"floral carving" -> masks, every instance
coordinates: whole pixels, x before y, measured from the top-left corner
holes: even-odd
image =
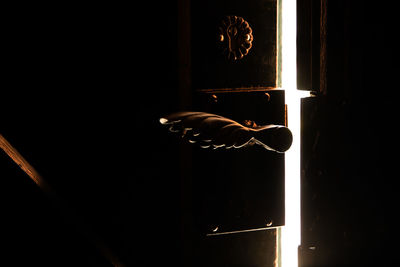
[[[218,29],[218,41],[224,54],[227,58],[231,60],[235,60],[242,59],[246,55],[247,55],[252,46],[253,37],[251,28],[248,22],[241,17],[235,16],[226,16],[223,20],[221,24]]]

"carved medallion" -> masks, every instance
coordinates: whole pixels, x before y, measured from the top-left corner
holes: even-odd
[[[223,20],[221,24],[218,29],[218,41],[224,54],[228,59],[235,60],[242,59],[246,55],[247,55],[252,46],[253,37],[251,28],[248,22],[241,17],[235,16],[226,16]]]

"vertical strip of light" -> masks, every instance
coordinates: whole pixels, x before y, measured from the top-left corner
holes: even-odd
[[[293,142],[291,148],[285,153],[285,225],[282,229],[281,234],[281,263],[282,267],[298,267],[298,247],[300,244],[300,232],[301,228],[300,213],[300,95],[297,90],[296,59],[296,0],[282,0],[282,86],[285,90],[285,101],[287,105],[288,125],[293,135]]]

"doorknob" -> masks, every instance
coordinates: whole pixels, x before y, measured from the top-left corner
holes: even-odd
[[[171,132],[180,133],[182,137],[186,139],[191,143],[196,143],[205,148],[211,147],[215,149],[223,147],[227,149],[232,148],[239,148],[256,144],[261,146],[266,149],[280,153],[282,153],[289,149],[292,143],[292,133],[287,127],[280,125],[270,125],[247,127],[233,120],[214,114],[202,112],[177,112],[164,117],[160,118],[160,123],[164,125],[168,125]]]

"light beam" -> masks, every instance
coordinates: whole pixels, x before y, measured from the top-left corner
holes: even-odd
[[[296,0],[282,0],[282,86],[285,90],[285,101],[287,106],[288,126],[293,135],[293,142],[291,148],[285,153],[285,225],[281,231],[281,267],[298,267],[298,247],[300,244],[300,232],[301,228],[300,211],[300,105],[301,93],[297,90],[296,49]]]

